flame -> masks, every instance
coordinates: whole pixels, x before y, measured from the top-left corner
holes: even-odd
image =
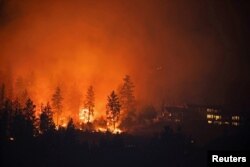
[[[107,123],[107,127],[110,132],[114,134],[119,134],[123,132],[120,128],[118,128],[121,123],[121,121],[120,119],[117,123],[116,121],[116,126],[114,129],[113,124],[114,123],[108,122]]]
[[[58,125],[56,125],[56,130],[57,130],[61,127],[66,128],[67,127],[68,119],[64,116],[60,116],[59,119]],[[55,119],[57,118],[53,118]],[[54,121],[55,121],[56,120],[54,120]]]
[[[88,121],[88,112],[89,110],[86,108],[81,108],[79,112],[79,118],[81,123],[87,123]],[[90,120],[89,121],[92,122],[93,122],[94,119],[92,115],[90,115]]]
[[[59,126],[61,126],[65,128],[67,127],[67,123],[65,121],[64,123]]]
[[[106,128],[98,127],[96,128],[98,132],[103,132],[103,133],[107,131],[107,129]]]
[[[121,134],[123,131],[121,129],[117,128],[116,127],[112,133],[115,134]]]
[[[121,129],[117,128],[116,128],[110,133],[117,134],[121,134],[123,131]],[[103,133],[107,132],[107,129],[102,127],[97,127],[96,130],[98,132],[102,132]]]

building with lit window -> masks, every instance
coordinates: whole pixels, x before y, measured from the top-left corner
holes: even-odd
[[[171,121],[172,122],[177,122],[182,123],[186,121],[196,123],[205,123],[212,126],[236,126],[234,127],[239,126],[243,123],[243,114],[239,112],[235,112],[228,110],[223,109],[223,107],[217,106],[212,106],[192,105],[188,105],[179,107],[181,106],[175,107],[177,106],[166,107],[165,110],[165,115],[167,115],[167,120]]]

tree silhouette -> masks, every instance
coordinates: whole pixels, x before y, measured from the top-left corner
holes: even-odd
[[[53,112],[51,111],[51,107],[49,103],[48,102],[46,106],[44,106],[42,105],[41,107],[40,122],[39,126],[40,130],[43,134],[49,132],[53,131],[55,129],[55,125],[53,119]]]
[[[136,114],[135,110],[136,110],[135,102],[134,89],[134,85],[132,81],[131,82],[131,77],[128,75],[126,75],[123,79],[123,83],[119,89],[119,97],[121,104],[121,108],[123,116],[123,119],[120,126],[123,128],[128,128],[134,126],[136,121]]]
[[[13,116],[12,121],[10,127],[10,133],[13,138],[18,141],[23,141],[25,140],[27,136],[26,131],[26,122],[25,118],[23,114],[23,110],[22,110],[20,102],[16,99],[13,103]]]
[[[69,122],[68,122],[66,130],[74,130],[75,128],[75,126],[72,118],[70,118]]]
[[[74,144],[75,142],[75,137],[76,139],[75,134],[75,126],[72,118],[71,117],[67,125],[66,129],[65,138],[65,142],[68,146]]]
[[[12,104],[12,108],[13,114],[11,114],[12,117],[10,125],[10,134],[15,140],[22,141],[26,141],[32,139],[34,135],[35,135],[37,131],[36,124],[37,121],[35,115],[35,106],[32,101],[33,100],[28,99],[24,108],[22,108],[20,102],[17,100],[15,100]]]
[[[9,128],[11,119],[9,118],[11,118],[12,108],[12,101],[8,99],[7,98],[4,103],[0,110],[0,135],[1,133],[0,137],[0,141],[2,140],[6,140],[8,138],[9,132]]]
[[[85,104],[85,108],[89,109],[88,110],[86,114],[87,114],[87,123],[91,122],[90,121],[91,116],[95,115],[94,114],[95,100],[95,96],[94,91],[92,86],[90,86],[87,91],[86,99]]]
[[[63,98],[61,94],[61,89],[58,87],[57,87],[54,94],[53,93],[52,100],[52,106],[55,111],[56,115],[57,115],[56,120],[56,125],[59,126],[58,120],[59,122],[59,116],[60,116],[62,112],[62,106],[63,108],[62,103]]]
[[[133,84],[129,75],[126,75],[123,80],[123,84],[120,89],[119,92],[119,97],[121,105],[121,109],[127,113],[129,112],[133,112],[135,109],[135,103],[134,88],[134,84]]]
[[[117,121],[118,122],[120,114],[120,110],[121,106],[117,95],[116,95],[114,91],[113,90],[109,97],[108,98],[108,102],[106,108],[107,108],[106,112],[107,120],[108,124],[111,125],[109,124],[113,125],[113,129],[115,130],[116,126]]]
[[[26,104],[23,110],[23,114],[26,121],[26,127],[27,135],[29,135],[29,137],[32,137],[35,133],[36,135],[37,129],[36,130],[37,120],[35,116],[35,109],[36,107],[31,99],[28,99],[26,102]]]

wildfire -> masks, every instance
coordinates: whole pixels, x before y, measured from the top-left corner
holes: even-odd
[[[65,128],[67,127],[67,123],[65,121],[61,126]]]
[[[96,128],[98,132],[103,132],[103,133],[107,131],[107,129],[105,128],[100,127]]]
[[[79,112],[79,118],[81,123],[87,123],[88,121],[88,111],[90,111],[86,108],[81,108]],[[92,122],[94,118],[93,117],[91,114],[90,117],[89,122]]]
[[[111,133],[115,134],[119,134],[122,133],[122,130],[118,128],[114,129],[115,130]]]
[[[60,127],[66,128],[68,123],[68,119],[64,116],[62,116],[60,117],[59,118],[58,126],[57,124],[56,127],[57,131]]]
[[[96,130],[98,132],[102,132],[103,133],[107,132],[107,129],[102,127],[97,127]],[[111,131],[111,133],[116,134],[121,134],[123,131],[121,129],[117,128],[115,130]]]
[[[87,129],[92,131],[95,132],[99,132],[104,133],[108,131],[113,134],[120,134],[124,132],[119,128],[115,127],[114,129],[113,126],[107,123],[105,127],[105,125],[103,126],[96,125],[94,121],[94,117],[92,115],[90,118],[88,123],[88,109],[83,107],[79,109],[79,118],[80,122],[78,123],[81,123],[75,126],[81,130]],[[61,116],[59,119],[59,124],[60,125],[56,126],[57,131],[60,127],[66,128],[67,126],[68,121],[65,116]],[[120,123],[121,122],[118,122],[118,126]],[[92,124],[89,124],[90,123]],[[88,127],[89,126],[91,127]]]

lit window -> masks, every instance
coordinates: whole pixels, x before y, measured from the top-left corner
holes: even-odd
[[[208,124],[212,124],[212,120],[211,122],[209,119]]]
[[[232,125],[235,126],[239,126],[239,123],[237,122],[232,122]]]
[[[207,119],[212,119],[213,117],[213,115],[209,114],[207,114]]]
[[[215,120],[217,120],[221,119],[221,116],[219,115],[215,115]]]
[[[232,116],[232,120],[240,120],[240,117],[238,116]]]

